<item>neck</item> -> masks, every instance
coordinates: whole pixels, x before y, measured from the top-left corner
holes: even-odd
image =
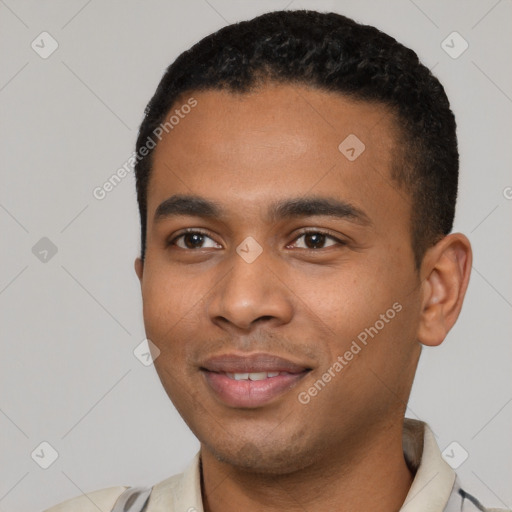
[[[255,474],[220,461],[204,446],[201,447],[202,475],[202,492],[205,512],[265,512],[335,510],[340,512],[372,509],[387,512],[398,511],[402,506],[413,480],[413,475],[408,468],[404,458],[402,446],[402,423],[385,431],[366,433],[362,443],[350,442],[351,448],[329,449],[329,455],[319,459],[317,463],[298,471],[283,475]]]

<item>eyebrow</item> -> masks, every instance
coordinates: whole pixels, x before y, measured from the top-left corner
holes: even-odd
[[[280,220],[313,216],[326,216],[350,221],[365,226],[374,224],[366,213],[348,202],[329,197],[312,196],[280,200],[271,204],[268,211],[268,222],[276,222]],[[220,218],[225,216],[225,210],[219,203],[194,195],[177,194],[170,197],[162,202],[156,209],[153,220],[156,223],[175,216],[191,216],[207,218]]]

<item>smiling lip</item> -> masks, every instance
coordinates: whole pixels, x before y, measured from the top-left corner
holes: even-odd
[[[295,386],[310,370],[306,366],[294,363],[289,360],[268,354],[256,354],[248,355],[226,354],[208,359],[200,368],[209,387],[220,400],[228,406],[242,408],[255,408],[263,405]]]

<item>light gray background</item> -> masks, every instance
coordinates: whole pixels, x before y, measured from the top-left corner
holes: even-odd
[[[132,353],[144,337],[139,284],[132,267],[139,248],[139,221],[132,173],[101,202],[91,194],[131,156],[143,110],[170,61],[197,40],[231,22],[249,18],[269,10],[303,7],[337,11],[382,29],[414,49],[445,85],[458,121],[461,158],[461,184],[455,230],[465,232],[474,244],[474,267],[465,306],[456,326],[441,347],[424,349],[407,415],[429,421],[442,451],[454,440],[470,454],[457,471],[466,487],[488,505],[512,507],[511,427],[512,423],[511,355],[512,261],[510,231],[512,205],[511,146],[512,80],[510,63],[512,4],[510,0],[450,1],[273,1],[193,0],[185,2],[155,1],[30,1],[0,0],[0,53],[1,153],[0,224],[2,244],[0,274],[1,356],[0,365],[0,512],[39,510],[83,492],[114,485],[151,485],[183,469],[199,446],[168,400],[152,366],[146,367]],[[58,451],[58,459],[45,471],[31,457],[31,452],[45,440]],[[449,56],[440,45],[451,32],[458,31],[470,46],[457,60]],[[43,60],[30,45],[45,30],[60,44],[51,56]],[[57,254],[43,264],[31,250],[42,237],[48,237],[58,248]]]

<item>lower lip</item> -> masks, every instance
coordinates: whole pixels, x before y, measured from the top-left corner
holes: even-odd
[[[256,381],[246,380],[235,380],[226,376],[225,374],[207,371],[203,371],[207,383],[221,401],[228,406],[246,408],[255,408],[265,405],[273,399],[295,386],[308,372],[306,371],[296,374],[285,374]]]

